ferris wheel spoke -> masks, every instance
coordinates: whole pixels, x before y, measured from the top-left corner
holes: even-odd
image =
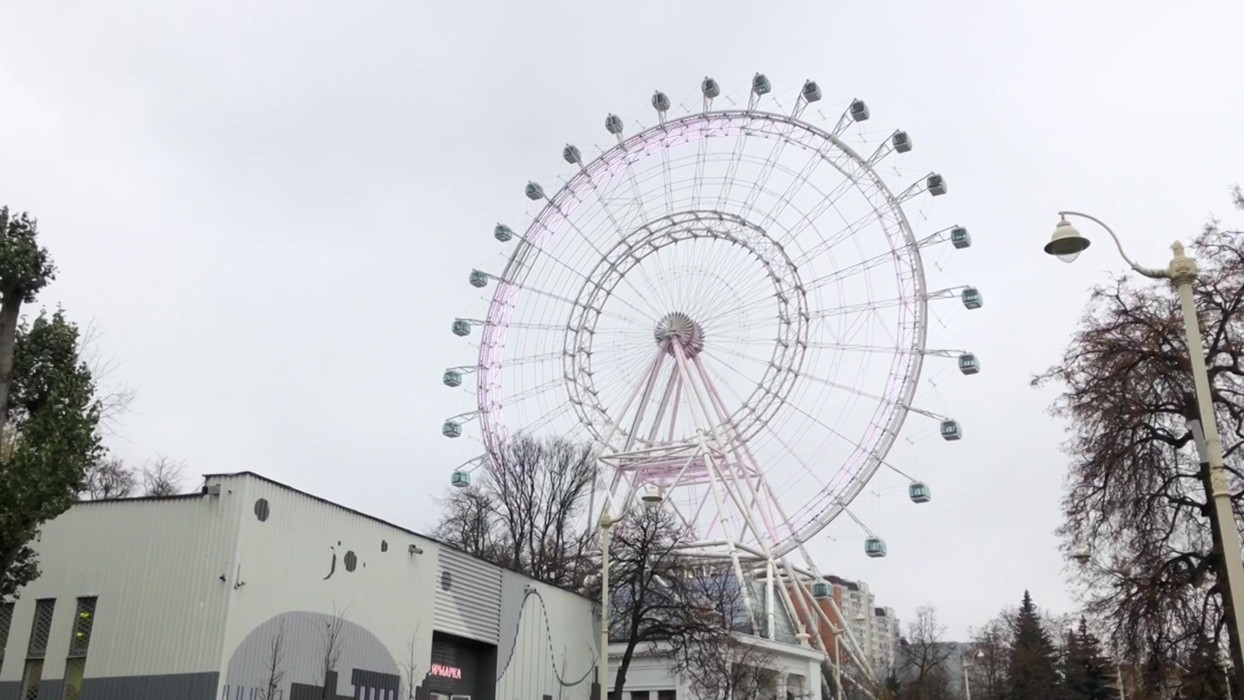
[[[826,349],[837,350],[847,352],[855,352],[871,354],[898,354],[902,355],[911,354],[913,351],[911,347],[895,346],[868,345],[845,343],[809,342],[807,347],[817,349]]]
[[[830,283],[839,282],[853,277],[858,274],[865,273],[883,265],[895,262],[895,252],[887,250],[854,264],[826,274],[806,282],[805,288],[810,291]]]
[[[775,138],[768,156],[763,163],[761,171],[755,179],[741,207],[742,214],[746,219],[753,209],[761,193],[765,188],[775,168],[777,161],[788,142],[788,138]],[[784,136],[788,136],[794,129],[793,124],[784,129]]]
[[[854,314],[877,311],[882,309],[902,307],[914,303],[910,298],[902,297],[897,297],[840,306],[828,307],[809,315],[813,319],[822,319]]]

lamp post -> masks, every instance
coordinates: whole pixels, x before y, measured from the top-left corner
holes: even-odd
[[[603,506],[598,523],[601,531],[600,539],[601,545],[601,625],[598,670],[598,683],[600,687],[600,700],[608,700],[609,674],[608,670],[609,654],[610,602],[609,574],[610,566],[609,548],[610,544],[610,529],[625,518],[625,513],[615,517],[611,517],[607,503]],[[650,486],[641,498],[646,509],[655,509],[663,500],[663,495],[658,487]]]
[[[1110,235],[1123,258],[1133,270],[1146,277],[1169,280],[1176,288],[1180,300],[1201,427],[1204,432],[1205,453],[1209,463],[1209,476],[1216,517],[1215,524],[1226,571],[1226,599],[1230,602],[1236,630],[1236,647],[1232,653],[1244,661],[1244,572],[1241,556],[1241,544],[1230,497],[1229,481],[1223,462],[1223,453],[1213,406],[1200,329],[1193,294],[1193,287],[1198,271],[1195,261],[1185,255],[1182,242],[1172,244],[1173,258],[1165,269],[1144,268],[1132,261],[1124,252],[1118,237],[1105,223],[1090,215],[1072,211],[1063,211],[1051,240],[1044,248],[1045,252],[1067,262],[1075,260],[1090,244],[1066,218],[1075,215],[1097,223]]]
[[[974,655],[970,654],[964,655],[967,657],[962,659],[962,667],[965,696],[965,700],[971,700],[969,674],[968,670],[974,660],[984,658],[984,650],[978,650]]]

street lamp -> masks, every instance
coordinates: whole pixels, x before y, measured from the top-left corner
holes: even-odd
[[[1193,287],[1198,271],[1195,261],[1185,255],[1183,245],[1178,241],[1172,244],[1173,258],[1165,269],[1155,269],[1139,266],[1126,255],[1117,235],[1103,222],[1087,214],[1071,211],[1061,211],[1059,222],[1051,239],[1044,248],[1045,252],[1069,263],[1091,245],[1068,220],[1067,216],[1077,216],[1097,223],[1110,235],[1123,258],[1133,270],[1146,277],[1169,280],[1176,288],[1180,300],[1201,426],[1204,433],[1205,457],[1208,461],[1212,495],[1216,514],[1216,528],[1224,559],[1228,592],[1237,632],[1237,653],[1244,660],[1244,567],[1241,560],[1241,545],[1230,498],[1229,483],[1223,461],[1223,453],[1212,402],[1201,334],[1193,294]]]
[[[973,656],[972,654],[964,655],[968,658],[962,659],[962,666],[965,695],[965,700],[971,700],[969,676],[968,670],[974,660],[981,659],[985,657],[984,650],[978,650]]]
[[[609,573],[610,565],[609,548],[611,527],[625,518],[625,513],[615,517],[610,516],[607,502],[603,507],[598,523],[601,530],[601,631],[598,670],[598,683],[600,687],[600,700],[608,700],[608,683],[609,679],[608,668],[610,611]],[[650,484],[641,498],[646,509],[651,510],[659,507],[664,497],[660,488]]]

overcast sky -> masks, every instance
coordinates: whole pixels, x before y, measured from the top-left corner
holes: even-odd
[[[117,363],[110,380],[137,388],[137,398],[109,446],[136,463],[159,451],[186,461],[193,474],[252,470],[391,521],[422,529],[435,519],[432,500],[470,449],[439,436],[440,422],[465,406],[439,382],[443,367],[472,361],[448,321],[481,308],[465,272],[497,261],[489,234],[494,222],[523,213],[522,184],[562,172],[562,144],[601,142],[606,113],[649,118],[652,90],[690,96],[706,74],[734,87],[761,70],[787,92],[813,77],[833,102],[865,98],[880,129],[901,127],[913,135],[922,167],[943,172],[950,185],[946,213],[971,229],[975,244],[955,268],[986,295],[983,310],[955,315],[953,336],[980,356],[985,372],[940,385],[941,402],[965,425],[966,439],[952,446],[935,439],[914,468],[934,487],[934,502],[917,508],[901,498],[864,498],[858,508],[882,523],[891,555],[882,561],[862,557],[858,533],[836,522],[818,544],[823,568],[863,580],[904,618],[931,601],[956,639],[1031,589],[1037,603],[1060,612],[1074,608],[1054,539],[1065,461],[1059,450],[1064,427],[1044,413],[1054,394],[1029,388],[1030,376],[1057,360],[1083,309],[1089,287],[1124,268],[1104,239],[1071,267],[1040,254],[1062,208],[1089,210],[1112,224],[1141,263],[1164,266],[1172,240],[1190,238],[1213,213],[1233,221],[1226,188],[1244,180],[1244,92],[1240,88],[1244,5],[1234,1],[852,2],[262,2],[122,2],[7,2],[0,15],[0,202],[36,215],[61,272],[41,301],[101,329],[100,352]]]

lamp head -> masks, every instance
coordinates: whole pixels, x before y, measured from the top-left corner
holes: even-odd
[[[1088,547],[1084,545],[1078,545],[1074,550],[1071,557],[1078,563],[1082,565],[1087,563],[1090,559],[1090,552]]]
[[[660,505],[664,498],[660,487],[650,483],[641,498],[646,509],[652,509]]]
[[[1044,247],[1045,252],[1056,257],[1064,262],[1070,263],[1076,259],[1082,251],[1088,248],[1090,244],[1090,240],[1082,236],[1079,232],[1064,216],[1060,220],[1049,242]]]

